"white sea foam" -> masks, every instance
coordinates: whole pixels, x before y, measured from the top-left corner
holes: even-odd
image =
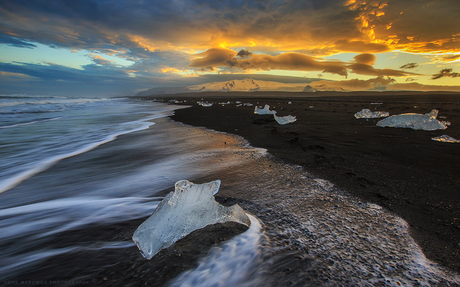
[[[184,287],[189,286],[258,286],[262,280],[259,268],[260,264],[260,257],[259,242],[262,235],[261,230],[261,225],[254,216],[248,215],[251,222],[250,228],[245,232],[231,239],[221,246],[212,248],[208,253],[201,261],[198,267],[194,270],[184,272],[169,285],[172,286],[180,286]]]
[[[161,199],[158,197],[142,198],[136,197],[112,198],[92,197],[71,197],[67,198],[46,201],[4,209],[0,210],[0,218],[4,217],[0,222],[0,239],[8,239],[22,237],[28,234],[35,234],[33,238],[39,238],[49,236],[60,232],[94,223],[102,224],[106,224],[133,219],[145,216],[154,211]]]
[[[67,153],[51,157],[35,164],[35,166],[16,175],[7,179],[0,181],[0,193],[4,192],[16,186],[25,180],[49,168],[61,160],[81,154],[89,151],[101,145],[115,140],[118,136],[142,130],[146,129],[155,123],[151,122],[145,122],[145,119],[138,122],[143,124],[138,127],[130,130],[129,130],[110,135],[100,141],[88,144],[85,145],[74,151]],[[151,117],[147,119],[150,120],[156,117]]]
[[[0,126],[0,129],[12,128],[22,126],[34,124],[43,122],[57,120],[63,118],[61,117],[57,117],[55,118],[47,119],[37,120],[29,122],[15,124],[4,126]]]

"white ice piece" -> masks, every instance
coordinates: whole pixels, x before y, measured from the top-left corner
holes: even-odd
[[[278,123],[279,124],[283,125],[291,123],[296,121],[296,117],[291,115],[286,116],[282,117],[277,117],[276,114],[272,114],[274,115],[274,118]]]
[[[424,114],[409,113],[391,116],[380,121],[375,125],[382,127],[393,127],[410,128],[416,130],[425,130],[429,131],[441,129],[443,130],[447,128],[448,123],[436,119],[439,110],[433,109],[430,113]]]
[[[242,105],[247,106],[253,106],[253,104],[251,103],[245,103]]]
[[[458,140],[450,136],[446,135],[440,135],[442,136],[432,138],[432,140],[443,142],[454,143],[460,143],[460,140]]]
[[[213,103],[203,102],[204,101],[199,101],[196,103],[204,107],[210,107],[214,104]]]
[[[277,112],[275,111],[269,111],[270,107],[267,103],[264,108],[261,108],[257,106],[255,107],[254,114],[264,115],[265,114],[274,114]]]
[[[367,118],[365,119],[371,118],[389,117],[389,112],[387,112],[377,111],[373,112],[368,109],[362,109],[362,110],[354,114],[355,118],[359,119],[360,118]]]
[[[187,235],[194,231],[216,223],[234,222],[249,226],[250,220],[241,207],[236,204],[230,207],[226,207],[216,202],[213,195],[217,193],[221,184],[220,180],[202,184],[195,184],[186,180],[182,180],[175,183],[175,191],[168,194],[162,201],[151,216],[137,228],[132,238],[145,258],[150,259],[161,250],[170,246]]]

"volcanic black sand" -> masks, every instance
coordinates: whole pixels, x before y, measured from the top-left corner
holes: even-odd
[[[164,101],[187,100],[186,104],[193,107],[176,111],[173,120],[196,126],[201,126],[242,136],[253,146],[266,148],[268,152],[284,162],[303,166],[305,170],[321,178],[329,180],[338,187],[347,191],[365,201],[376,203],[400,216],[409,223],[412,236],[421,247],[428,258],[458,272],[460,268],[460,144],[435,142],[430,138],[445,134],[460,139],[460,94],[450,93],[278,93],[254,93],[217,93],[181,94],[155,97]],[[403,113],[427,113],[434,109],[440,110],[438,119],[452,122],[447,130],[429,131],[419,131],[397,128],[382,128],[375,125],[379,119],[356,119],[353,114],[364,108],[389,112],[393,115]],[[277,111],[277,116],[294,115],[298,121],[287,125],[279,125],[271,115],[255,115],[253,106],[237,106],[236,101],[262,106],[266,104]],[[196,104],[197,100],[213,102],[212,107],[203,107]],[[223,106],[217,103],[228,101],[233,103]]]

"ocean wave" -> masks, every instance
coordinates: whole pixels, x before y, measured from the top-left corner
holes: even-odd
[[[138,121],[138,122],[143,124],[138,127],[130,130],[123,131],[107,136],[99,141],[87,144],[73,151],[54,156],[35,164],[33,167],[13,176],[1,181],[0,182],[0,193],[4,192],[16,186],[25,180],[49,168],[58,162],[66,158],[72,157],[89,151],[94,149],[99,146],[112,141],[116,139],[118,136],[142,130],[149,128],[154,122],[145,122],[156,117],[150,117],[146,119]]]
[[[44,119],[29,121],[31,122],[20,123],[4,126],[0,126],[0,129],[13,128],[21,126],[29,125],[43,122],[55,120],[61,119],[63,117],[56,117],[54,118]]]

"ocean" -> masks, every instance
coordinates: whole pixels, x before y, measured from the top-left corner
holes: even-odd
[[[263,149],[252,147],[241,137],[174,122],[167,117],[182,106],[123,98],[77,98],[14,95],[0,97],[0,279],[4,285],[128,286],[151,285],[192,286],[401,286],[460,285],[460,276],[426,259],[421,250],[410,236],[408,223],[374,204],[363,203],[324,179],[316,178],[300,167],[280,163]],[[176,271],[174,278],[166,280],[148,265],[129,237],[137,226],[154,211],[161,199],[174,188],[174,183],[182,178],[198,183],[220,179],[222,194],[232,194],[240,206],[251,214],[252,225],[248,231],[215,245],[190,269]]]

